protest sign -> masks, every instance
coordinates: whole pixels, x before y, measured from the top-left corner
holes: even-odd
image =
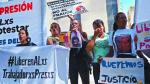
[[[41,11],[42,9],[41,0],[18,0],[16,1],[15,0],[5,3],[1,3],[0,8],[0,47],[7,46],[15,46],[19,43],[18,34],[19,30],[23,28],[23,29],[27,29],[29,33],[29,37],[31,38],[32,42],[33,42],[38,45],[42,45],[42,25],[41,18],[42,20]]]
[[[74,14],[87,12],[87,9],[82,5],[80,4],[83,3],[79,0],[57,0],[55,1],[47,2],[47,6],[48,5],[50,10],[51,10],[53,17],[53,19],[58,19],[66,16],[71,14],[75,15]]]
[[[150,41],[149,43],[150,39],[150,35],[149,37],[150,33],[150,18],[149,20],[150,14],[149,15],[150,11],[149,7],[150,7],[149,5],[150,1],[148,0],[141,0],[143,1],[139,0],[134,1],[136,2],[135,9],[135,19],[134,17],[136,25],[135,26],[136,31],[138,39],[137,48],[139,50],[145,50],[150,49]],[[142,10],[145,9],[147,10]]]
[[[39,84],[49,84],[47,83],[54,84],[66,84],[68,81],[68,68],[69,50],[65,48],[58,46],[44,46],[42,47],[11,47],[4,49],[0,49],[0,71],[0,80],[1,84],[28,84],[32,83]],[[61,60],[58,59],[60,55],[61,59]],[[59,83],[58,81],[59,79]],[[64,67],[61,67],[62,66]]]
[[[99,81],[100,83],[113,84],[136,84],[134,83],[140,84],[144,84],[144,67],[143,60],[139,58],[140,59],[132,58],[104,58],[100,66],[100,77]]]
[[[136,30],[137,36],[138,37],[137,48],[139,50],[150,49],[150,21],[145,21],[147,22],[144,22],[136,24],[136,28],[135,26]]]

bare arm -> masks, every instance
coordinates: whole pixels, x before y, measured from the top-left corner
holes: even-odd
[[[95,44],[95,39],[97,38],[93,37],[93,39],[89,41],[87,45],[86,46],[86,50],[87,52],[91,52]]]
[[[71,21],[75,20],[75,19],[74,15],[68,15],[68,17]]]
[[[95,31],[94,29],[94,34],[92,38],[88,43],[86,47],[86,51],[89,52],[91,52],[95,44],[95,41],[97,37],[99,34],[99,30],[98,27]]]
[[[92,61],[93,56],[92,58],[93,54],[92,50],[95,44],[95,38],[93,38],[93,39],[89,41],[85,47],[85,49],[88,55],[91,56],[91,61]],[[91,63],[92,62],[90,62],[90,63]]]
[[[47,45],[52,45],[53,44],[53,40],[49,38],[47,40]]]

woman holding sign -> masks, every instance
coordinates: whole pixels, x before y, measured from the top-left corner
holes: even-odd
[[[110,50],[111,48],[109,55],[109,56],[113,56],[112,51],[114,51],[114,55],[119,58],[121,57],[122,58],[136,58],[136,53],[134,40],[135,36],[135,31],[134,33],[133,29],[126,29],[127,19],[124,13],[121,12],[119,13],[115,16],[115,20],[113,21],[115,21],[113,27],[114,31],[113,32],[110,36],[110,42],[109,40]]]
[[[118,58],[136,58],[138,54],[139,57],[144,59],[144,63],[148,64],[146,63],[148,63],[146,58],[145,58],[141,52],[142,51],[137,51],[135,46],[136,46],[135,44],[137,40],[135,32],[133,29],[126,28],[127,20],[126,16],[123,12],[119,12],[115,17],[113,28],[114,31],[113,32],[110,36],[109,43],[110,47],[110,51],[108,55],[106,56],[112,57],[113,55],[113,50],[114,52],[114,56]],[[145,70],[145,81],[146,79],[145,84],[149,84],[150,83],[146,82],[148,79],[147,80],[148,76],[146,76],[147,73],[150,73]]]
[[[71,25],[70,29],[71,33],[71,40],[72,44],[70,52],[69,68],[69,75],[71,84],[78,84],[78,74],[79,72],[82,82],[82,84],[89,84],[89,66],[88,61],[90,60],[88,60],[89,58],[88,54],[86,52],[85,47],[87,43],[87,39],[86,41],[84,37],[83,39],[83,36],[86,37],[86,33],[83,32],[81,26],[80,22],[79,21],[74,19],[74,17],[70,15],[69,17],[71,20]]]

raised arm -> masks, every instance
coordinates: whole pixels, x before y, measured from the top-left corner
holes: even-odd
[[[95,41],[97,37],[99,34],[98,28],[97,30],[94,30],[94,35],[90,41],[88,43],[86,47],[86,51],[89,52],[91,52],[95,44]]]

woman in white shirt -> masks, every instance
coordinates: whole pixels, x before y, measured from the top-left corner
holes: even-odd
[[[150,84],[149,78],[150,74],[149,69],[150,71],[150,64],[149,64],[147,59],[145,58],[143,54],[140,50],[136,50],[135,44],[137,39],[136,36],[134,29],[132,29],[126,28],[127,20],[126,16],[123,12],[119,12],[115,17],[113,28],[113,30],[114,30],[112,34],[110,34],[109,43],[110,49],[108,54],[107,57],[112,57],[114,56],[118,58],[136,58],[137,56],[137,55],[141,58],[143,58],[144,62],[144,70],[145,80],[145,84]]]

